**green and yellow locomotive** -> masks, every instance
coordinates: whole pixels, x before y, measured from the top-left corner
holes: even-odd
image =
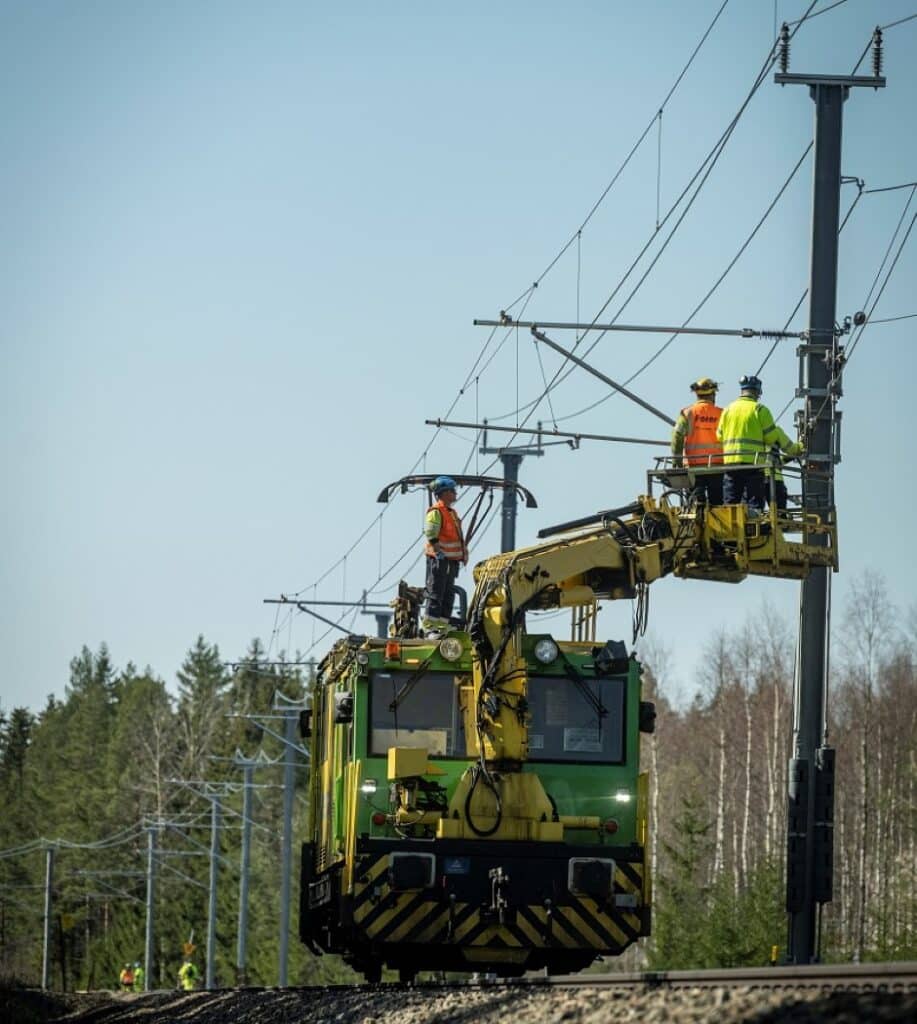
[[[651,929],[651,883],[647,862],[648,833],[647,778],[640,771],[640,734],[653,731],[655,709],[641,699],[640,668],[621,643],[598,644],[592,639],[561,641],[536,629],[534,613],[569,607],[588,635],[598,599],[644,598],[647,585],[668,573],[734,582],[751,573],[802,578],[812,564],[836,564],[836,548],[814,545],[807,534],[834,526],[806,525],[802,543],[790,544],[782,534],[794,524],[746,522],[742,505],[708,514],[643,497],[635,505],[575,524],[539,545],[488,558],[474,567],[475,590],[463,625],[437,640],[417,638],[416,593],[405,587],[395,605],[395,635],[388,639],[351,637],[339,641],[321,663],[303,728],[311,743],[310,828],[302,852],[300,935],[313,952],[337,952],[373,982],[386,964],[407,981],[419,970],[484,971],[508,976],[543,967],[553,973],[581,970],[601,955],[618,954]]]
[[[440,641],[342,639],[322,664],[311,715],[312,768],[310,841],[304,844],[300,926],[302,939],[315,949],[342,953],[371,980],[377,980],[384,962],[408,979],[419,969],[476,970],[513,974],[544,966],[555,972],[581,969],[602,953],[618,953],[650,928],[650,883],[645,861],[647,834],[645,778],[639,775],[640,674],[636,661],[604,650],[598,664],[589,643],[555,643],[550,636],[526,636],[522,652],[528,675],[528,757],[518,772],[481,760],[476,725],[471,646],[467,633],[453,632]],[[514,774],[524,784],[509,787]]]

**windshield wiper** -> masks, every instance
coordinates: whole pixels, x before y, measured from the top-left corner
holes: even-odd
[[[603,705],[599,696],[590,690],[585,679],[561,651],[561,657],[566,675],[572,681],[583,698],[595,712],[600,720],[608,715],[608,709]]]
[[[390,703],[387,709],[394,714],[402,702],[409,694],[419,680],[424,676],[436,653],[436,648],[434,652],[423,661],[406,681]]]

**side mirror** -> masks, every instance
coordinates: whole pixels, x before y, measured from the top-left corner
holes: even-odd
[[[641,701],[639,708],[639,730],[641,733],[652,734],[655,732],[655,724],[657,715],[655,703],[647,701]]]
[[[304,701],[304,708],[300,711],[298,720],[300,736],[304,739],[311,738],[312,732],[312,720],[313,698],[312,694],[306,694]]]
[[[312,710],[309,708],[300,711],[298,720],[299,724],[299,730],[301,738],[306,739],[311,738],[312,733],[311,724]]]

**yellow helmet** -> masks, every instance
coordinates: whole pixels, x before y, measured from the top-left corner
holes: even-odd
[[[690,385],[691,390],[699,395],[704,394],[710,394],[714,393],[718,390],[719,384],[710,377],[701,377]]]

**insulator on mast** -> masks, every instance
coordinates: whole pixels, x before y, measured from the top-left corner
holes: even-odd
[[[883,36],[881,27],[877,26],[874,31],[872,41],[872,57],[873,73],[874,77],[880,77],[882,72],[883,56],[883,52],[882,48],[883,42]]]
[[[779,39],[779,58],[781,73],[786,74],[788,70],[790,50],[790,43],[789,26],[785,21],[781,27]]]

